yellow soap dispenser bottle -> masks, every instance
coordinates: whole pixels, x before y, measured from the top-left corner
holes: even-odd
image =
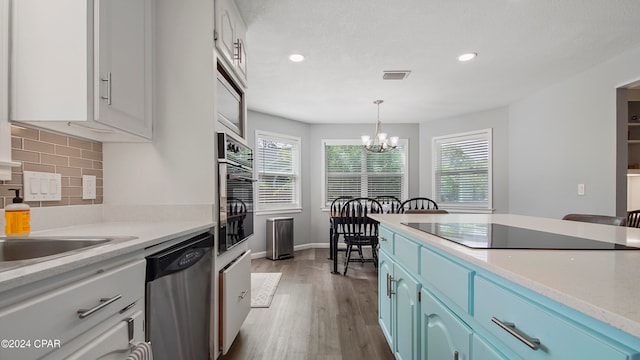
[[[20,189],[8,189],[15,192],[15,196],[13,199],[12,204],[5,206],[5,222],[6,220],[5,233],[8,236],[13,236],[26,235],[30,233],[30,205],[23,203],[23,198],[20,198]]]

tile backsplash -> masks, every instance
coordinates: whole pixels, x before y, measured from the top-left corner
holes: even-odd
[[[11,146],[12,160],[21,162],[21,166],[12,169],[12,176],[11,180],[0,181],[0,209],[11,203],[14,196],[10,188],[20,188],[22,198],[23,180],[23,171],[32,171],[56,173],[61,174],[62,186],[61,201],[48,201],[26,202],[32,207],[80,205],[102,204],[103,198],[103,164],[102,143],[50,132],[39,129],[20,126],[11,126]],[[82,175],[96,175],[96,200],[82,200]]]

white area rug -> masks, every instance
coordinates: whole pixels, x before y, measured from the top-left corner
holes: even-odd
[[[270,306],[271,302],[279,283],[282,273],[251,273],[251,308],[267,308]]]

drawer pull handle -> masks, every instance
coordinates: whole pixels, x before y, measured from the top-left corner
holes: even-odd
[[[248,292],[248,290],[244,290],[239,297],[240,299],[244,299]]]
[[[119,294],[111,298],[104,298],[100,299],[100,304],[90,309],[81,309],[77,311],[79,319],[83,319],[89,316],[102,309],[118,300],[123,297]]]
[[[533,350],[537,350],[540,345],[540,340],[536,338],[529,338],[525,335],[520,333],[516,328],[514,323],[500,321],[496,317],[492,317],[491,321],[516,338]]]
[[[384,242],[388,241],[387,238],[386,238],[382,236],[380,238],[381,241],[386,241]]]
[[[459,360],[459,353],[458,351],[454,351],[454,354],[453,359],[455,360]]]

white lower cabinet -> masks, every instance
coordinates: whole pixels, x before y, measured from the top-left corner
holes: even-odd
[[[19,288],[12,293],[18,300],[3,299],[3,304],[8,304],[0,308],[0,333],[3,339],[19,340],[14,345],[0,347],[0,359],[10,359],[63,358],[62,354],[67,354],[93,341],[86,334],[95,337],[124,321],[134,313],[136,305],[143,312],[146,264],[144,258],[118,264],[106,264],[88,267],[84,276],[74,275],[74,281],[68,282],[64,274],[46,281],[47,291],[33,295],[23,299]],[[111,340],[107,341],[103,347],[112,350],[123,349],[128,343],[128,332],[118,332],[118,339],[124,339],[127,334],[127,341],[120,341],[111,348]],[[145,316],[140,312],[135,318],[137,331],[133,340],[144,340],[142,325]],[[26,286],[33,292],[33,286]],[[55,282],[62,284],[56,288]]]
[[[82,360],[89,359],[112,360],[120,360],[129,354],[130,350],[134,344],[144,339],[144,305],[137,305],[134,313],[123,319],[115,319],[115,323],[97,336],[87,340],[87,344],[65,358],[67,360]]]

